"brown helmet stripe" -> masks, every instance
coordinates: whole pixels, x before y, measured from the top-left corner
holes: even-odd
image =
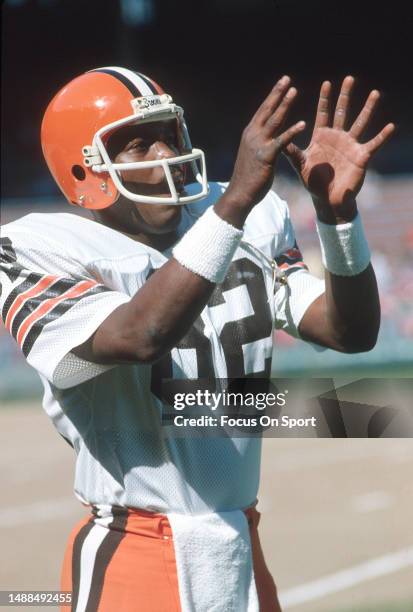
[[[98,72],[108,74],[112,76],[124,84],[129,90],[133,97],[137,97],[149,95],[155,95],[159,93],[149,78],[142,74],[128,69],[117,67],[103,67],[90,71],[93,72]]]

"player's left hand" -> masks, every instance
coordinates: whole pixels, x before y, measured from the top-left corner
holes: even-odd
[[[346,129],[351,93],[354,83],[353,76],[347,76],[343,81],[332,122],[330,106],[331,92],[331,84],[328,80],[322,83],[314,128],[309,146],[304,151],[291,143],[285,148],[284,152],[297,172],[307,190],[311,193],[318,217],[322,221],[333,224],[350,221],[357,213],[355,197],[362,187],[370,157],[377,152],[395,131],[394,123],[389,123],[374,137],[364,144],[358,141],[367,127],[375,111],[380,95],[377,90],[371,91],[362,110],[348,131]]]

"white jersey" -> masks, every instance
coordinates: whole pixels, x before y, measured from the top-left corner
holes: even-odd
[[[271,369],[272,341],[274,325],[296,335],[299,322],[308,307],[324,290],[323,282],[310,275],[300,260],[287,205],[271,191],[248,216],[242,241],[236,252],[224,282],[216,287],[207,305],[186,335],[169,354],[152,366],[143,364],[111,366],[92,364],[77,357],[70,351],[87,340],[111,312],[131,299],[151,274],[166,262],[170,253],[162,253],[101,224],[69,213],[31,214],[2,227],[1,311],[4,324],[20,346],[29,364],[37,370],[44,385],[44,407],[59,432],[73,447],[77,455],[75,491],[80,499],[90,504],[119,505],[159,512],[197,513],[243,509],[255,502],[259,483],[260,443],[259,438],[175,438],[162,425],[162,415],[166,407],[161,381],[165,379],[179,380],[185,390],[196,390],[196,379],[222,379],[248,376],[269,377]],[[183,209],[179,232],[182,236],[205,209],[216,201],[224,191],[225,184],[211,183],[209,198]],[[274,291],[271,260],[289,272],[289,292]]]

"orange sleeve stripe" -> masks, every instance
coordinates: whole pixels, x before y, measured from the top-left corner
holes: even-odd
[[[301,261],[297,261],[293,263],[284,263],[278,266],[280,268],[278,269],[285,270],[294,267],[301,267],[305,268],[307,267],[305,263]]]
[[[60,277],[52,276],[45,276],[40,279],[34,286],[22,293],[18,295],[9,309],[5,321],[5,326],[11,334],[11,327],[14,316],[20,308],[24,303],[25,301],[38,295],[41,293],[57,280]]]
[[[98,285],[98,283],[94,281],[82,281],[58,297],[47,299],[33,312],[24,320],[19,329],[16,339],[18,344],[22,346],[24,338],[30,327],[51,310],[58,304],[66,299],[78,297],[80,296],[94,286]]]

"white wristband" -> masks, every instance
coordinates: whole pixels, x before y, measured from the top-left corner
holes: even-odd
[[[218,216],[211,206],[196,222],[173,249],[173,255],[181,265],[214,283],[219,283],[223,281],[234,254],[243,235],[243,231],[236,228]]]
[[[370,261],[370,250],[365,236],[361,219],[358,213],[353,221],[348,223],[336,225],[330,225],[317,220],[317,227],[320,243],[323,263],[326,269],[333,274],[340,276],[353,276],[359,274],[366,269]]]

